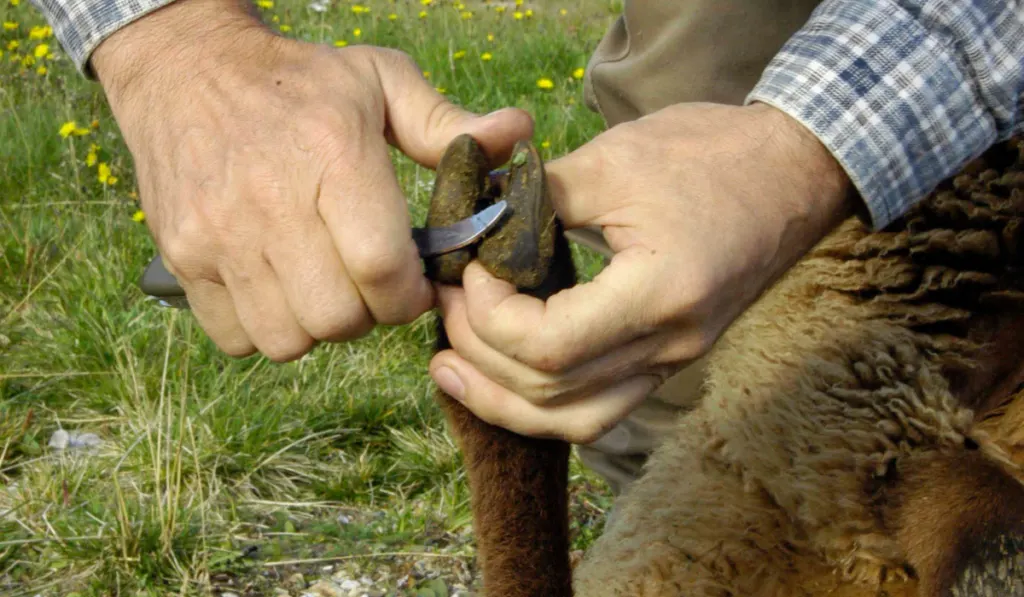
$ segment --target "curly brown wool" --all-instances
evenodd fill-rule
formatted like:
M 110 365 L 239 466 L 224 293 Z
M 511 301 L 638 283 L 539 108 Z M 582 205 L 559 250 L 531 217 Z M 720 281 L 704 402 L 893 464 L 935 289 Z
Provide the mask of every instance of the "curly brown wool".
M 799 263 L 728 330 L 711 354 L 704 401 L 679 419 L 677 432 L 652 456 L 644 475 L 618 505 L 618 516 L 576 570 L 575 593 L 583 597 L 744 596 L 939 597 L 988 594 L 1024 597 L 1020 549 L 1024 542 L 1024 296 L 1024 141 L 1018 139 L 997 145 L 942 186 L 903 219 L 884 231 L 870 232 L 860 220 L 849 219 Z

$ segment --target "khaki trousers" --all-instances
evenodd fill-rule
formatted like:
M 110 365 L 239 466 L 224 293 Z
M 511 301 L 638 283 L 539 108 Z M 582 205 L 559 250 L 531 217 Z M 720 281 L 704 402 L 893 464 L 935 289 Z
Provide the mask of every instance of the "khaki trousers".
M 708 102 L 741 105 L 765 68 L 789 37 L 805 23 L 821 0 L 627 0 L 622 16 L 613 23 L 590 60 L 585 76 L 585 101 L 590 108 L 602 114 L 608 126 L 639 118 L 673 104 L 687 102 Z M 577 448 L 583 462 L 605 478 L 617 495 L 640 475 L 648 455 L 674 427 L 678 415 L 694 406 L 700 397 L 706 359 L 699 359 L 668 381 L 631 415 L 597 441 Z M 611 252 L 598 229 L 582 229 L 568 232 L 569 237 L 610 257 Z

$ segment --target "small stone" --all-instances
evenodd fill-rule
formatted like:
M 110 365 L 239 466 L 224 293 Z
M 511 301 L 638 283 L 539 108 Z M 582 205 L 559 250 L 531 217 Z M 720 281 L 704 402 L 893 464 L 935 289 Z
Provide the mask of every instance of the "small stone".
M 94 448 L 101 445 L 102 441 L 97 434 L 91 433 L 82 433 L 82 434 L 71 432 L 69 439 L 69 448 Z
M 226 592 L 220 592 L 221 597 L 239 597 L 238 593 L 224 591 Z
M 274 589 L 274 597 L 291 597 L 291 593 L 287 590 L 279 587 Z
M 323 580 L 319 580 L 310 587 L 311 592 L 318 597 L 348 597 L 348 591 L 344 591 L 337 585 L 331 581 Z
M 82 433 L 74 431 L 70 432 L 60 429 L 52 434 L 50 439 L 48 445 L 55 450 L 84 449 L 93 449 L 98 447 L 103 443 L 98 435 L 94 433 Z
M 285 586 L 293 589 L 298 590 L 305 589 L 307 585 L 306 581 L 302 573 L 296 572 L 287 578 L 285 582 Z
M 63 450 L 67 448 L 70 440 L 70 436 L 68 432 L 62 429 L 56 431 L 52 434 L 48 444 L 50 447 L 56 450 Z
M 346 579 L 340 582 L 340 587 L 344 590 L 351 591 L 360 589 L 361 585 L 358 581 L 350 579 Z

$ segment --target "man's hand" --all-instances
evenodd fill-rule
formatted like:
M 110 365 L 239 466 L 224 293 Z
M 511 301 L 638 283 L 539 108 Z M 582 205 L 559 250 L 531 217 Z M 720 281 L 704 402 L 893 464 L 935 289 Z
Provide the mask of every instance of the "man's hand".
M 522 111 L 504 110 L 480 118 L 451 105 L 426 82 L 412 60 L 400 52 L 373 47 L 332 48 L 283 39 L 271 33 L 237 0 L 179 0 L 110 36 L 94 53 L 92 62 L 135 161 L 143 208 L 167 266 L 186 290 L 191 307 L 205 331 L 227 353 L 241 357 L 257 350 L 278 361 L 298 358 L 318 340 L 347 340 L 366 334 L 375 323 L 406 324 L 434 305 L 434 296 L 412 240 L 406 201 L 398 185 L 388 153 L 389 142 L 426 167 L 434 166 L 451 138 L 466 131 L 476 136 L 496 162 L 503 162 L 516 139 L 531 136 L 532 120 Z
M 547 167 L 554 207 L 568 228 L 600 225 L 614 253 L 610 265 L 591 282 L 559 293 L 544 302 L 515 292 L 512 286 L 489 275 L 476 262 L 465 269 L 463 289 L 442 286 L 440 296 L 446 329 L 454 349 L 437 354 L 429 367 L 436 382 L 484 420 L 526 435 L 561 438 L 578 443 L 592 442 L 623 418 L 665 379 L 708 350 L 727 326 L 787 269 L 850 212 L 849 180 L 838 164 L 810 132 L 778 110 L 758 103 L 747 108 L 691 104 L 670 107 L 637 121 L 617 126 Z

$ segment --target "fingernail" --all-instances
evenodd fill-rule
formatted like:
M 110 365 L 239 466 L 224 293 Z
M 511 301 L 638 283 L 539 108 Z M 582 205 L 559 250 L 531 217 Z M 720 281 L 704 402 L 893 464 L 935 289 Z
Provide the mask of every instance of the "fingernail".
M 452 397 L 458 400 L 462 401 L 465 393 L 465 388 L 461 380 L 450 367 L 440 367 L 434 372 L 432 377 L 440 389 Z

